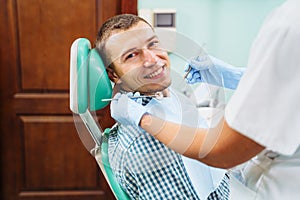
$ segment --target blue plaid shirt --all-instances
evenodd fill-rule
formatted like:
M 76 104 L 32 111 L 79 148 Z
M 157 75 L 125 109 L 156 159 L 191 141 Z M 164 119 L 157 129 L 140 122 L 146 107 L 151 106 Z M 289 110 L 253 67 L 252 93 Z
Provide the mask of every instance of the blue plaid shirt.
M 123 188 L 132 199 L 143 199 L 147 200 L 156 199 L 200 200 L 193 186 L 185 168 L 181 155 L 168 148 L 163 144 L 139 127 L 116 125 L 111 129 L 111 132 L 109 138 L 109 147 L 108 151 L 110 164 L 115 175 L 118 181 Z M 228 177 L 226 174 L 219 187 L 206 198 L 210 200 L 215 199 L 228 199 L 229 194 Z
M 116 124 L 111 130 L 108 141 L 109 145 L 108 151 L 109 155 L 109 161 L 113 171 L 118 181 L 123 188 L 132 199 L 159 200 L 175 199 L 182 200 L 199 200 L 199 198 L 188 174 L 181 155 L 170 149 L 141 128 L 133 126 L 125 126 L 121 124 Z M 215 191 L 211 193 L 207 199 L 211 200 L 215 199 L 224 200 L 228 199 L 229 193 L 228 180 L 229 182 L 228 176 L 225 175 L 219 186 Z M 178 96 L 174 91 L 170 89 L 173 98 L 165 99 L 166 103 L 173 104 L 177 109 L 179 105 Z M 138 102 L 144 105 L 156 100 L 147 97 Z M 173 116 L 168 116 L 170 119 L 180 114 L 173 110 L 168 111 Z

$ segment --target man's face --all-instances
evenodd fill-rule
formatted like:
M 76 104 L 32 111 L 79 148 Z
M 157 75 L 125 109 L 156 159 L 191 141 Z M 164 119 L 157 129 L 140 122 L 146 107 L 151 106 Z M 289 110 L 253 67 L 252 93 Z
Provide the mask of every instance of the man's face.
M 143 94 L 152 94 L 158 91 L 161 91 L 167 88 L 171 84 L 170 71 L 170 63 L 167 51 L 162 48 L 158 39 L 150 26 L 143 22 L 139 22 L 139 23 L 126 31 L 122 31 L 112 35 L 106 42 L 106 48 L 114 66 L 114 82 L 119 84 L 123 90 L 130 91 L 137 91 Z

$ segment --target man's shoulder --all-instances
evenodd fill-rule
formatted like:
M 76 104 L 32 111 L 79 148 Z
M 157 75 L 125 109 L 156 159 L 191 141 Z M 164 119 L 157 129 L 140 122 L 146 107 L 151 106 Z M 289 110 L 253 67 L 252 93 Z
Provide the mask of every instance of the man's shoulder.
M 110 132 L 109 137 L 109 147 L 112 148 L 120 148 L 128 150 L 129 149 L 135 148 L 135 145 L 137 141 L 142 140 L 147 136 L 148 136 L 147 132 L 140 128 L 135 126 L 128 125 L 116 124 L 117 125 L 113 126 Z
M 140 155 L 140 154 L 149 155 L 155 154 L 159 157 L 169 157 L 171 160 L 177 157 L 176 153 L 170 149 L 158 140 L 142 129 L 132 126 L 124 126 L 119 124 L 112 129 L 109 138 L 109 149 L 119 149 L 127 154 L 131 154 Z

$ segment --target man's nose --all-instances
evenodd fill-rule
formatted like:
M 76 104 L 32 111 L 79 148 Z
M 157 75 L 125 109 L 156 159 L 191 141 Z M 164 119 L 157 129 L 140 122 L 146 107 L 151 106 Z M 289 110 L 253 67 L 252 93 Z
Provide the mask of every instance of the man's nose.
M 145 68 L 146 67 L 150 67 L 156 64 L 158 60 L 158 58 L 156 54 L 152 51 L 148 49 L 144 49 L 142 50 L 143 54 L 143 58 L 145 60 L 143 60 Z

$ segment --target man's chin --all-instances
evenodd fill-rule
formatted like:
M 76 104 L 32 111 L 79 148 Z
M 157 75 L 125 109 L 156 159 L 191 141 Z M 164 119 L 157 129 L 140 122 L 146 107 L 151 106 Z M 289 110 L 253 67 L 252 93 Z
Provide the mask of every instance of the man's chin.
M 161 85 L 163 84 L 151 84 L 147 85 L 144 85 L 144 86 L 137 89 L 136 91 L 140 92 L 142 94 L 153 94 L 157 92 L 161 92 L 167 89 L 171 84 Z

